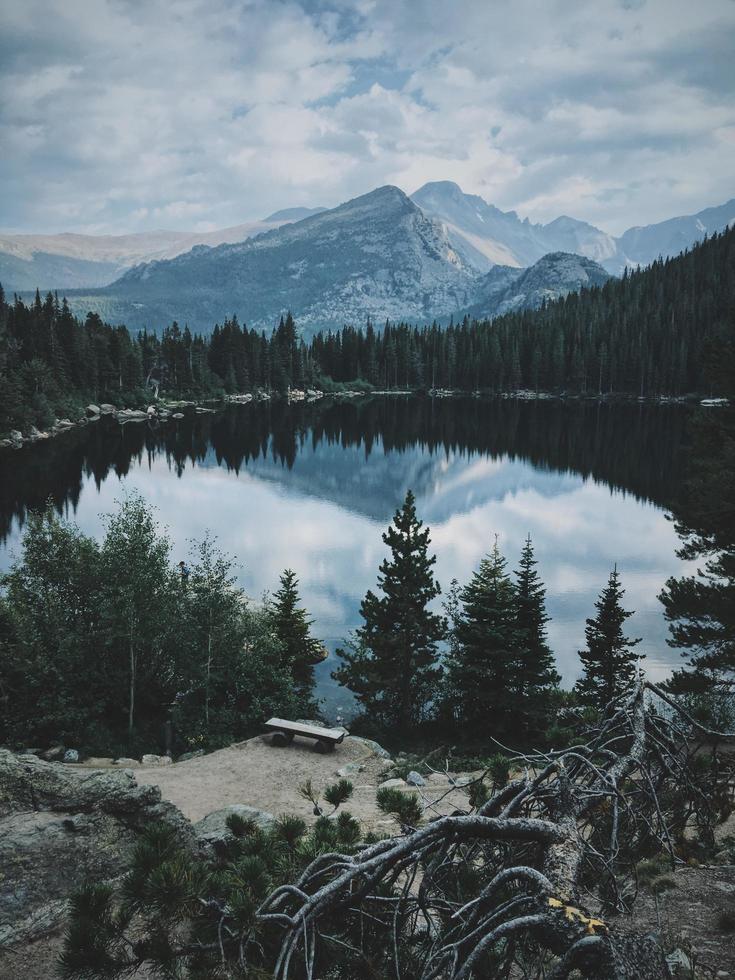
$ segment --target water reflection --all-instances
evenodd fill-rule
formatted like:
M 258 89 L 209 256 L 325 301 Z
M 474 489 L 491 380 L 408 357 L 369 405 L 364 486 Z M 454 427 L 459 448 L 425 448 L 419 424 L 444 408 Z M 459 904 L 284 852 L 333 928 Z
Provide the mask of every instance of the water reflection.
M 88 533 L 101 534 L 100 514 L 111 510 L 126 488 L 139 490 L 158 507 L 179 554 L 209 527 L 241 562 L 240 581 L 252 596 L 275 587 L 280 571 L 289 564 L 300 577 L 304 597 L 318 630 L 332 648 L 357 623 L 360 598 L 373 583 L 385 549 L 379 535 L 410 486 L 416 493 L 420 515 L 431 525 L 439 579 L 445 587 L 454 576 L 463 582 L 497 533 L 502 548 L 514 564 L 526 533 L 531 532 L 549 595 L 550 637 L 566 682 L 572 682 L 578 670 L 576 652 L 583 641 L 585 620 L 613 562 L 621 568 L 633 617 L 630 628 L 643 637 L 650 673 L 659 678 L 679 657 L 665 646 L 665 627 L 656 595 L 666 577 L 682 568 L 675 556 L 677 538 L 663 511 L 677 488 L 685 412 L 674 406 L 612 405 L 378 398 L 350 403 L 235 405 L 214 416 L 195 416 L 160 429 L 104 422 L 0 458 L 0 568 L 7 567 L 27 511 L 50 498 Z M 328 680 L 329 661 L 321 668 L 322 692 L 333 706 L 346 701 Z

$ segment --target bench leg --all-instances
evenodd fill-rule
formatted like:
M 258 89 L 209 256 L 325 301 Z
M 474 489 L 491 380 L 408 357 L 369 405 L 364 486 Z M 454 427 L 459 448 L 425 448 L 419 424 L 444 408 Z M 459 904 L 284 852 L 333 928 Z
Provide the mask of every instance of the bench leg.
M 315 742 L 314 751 L 322 754 L 326 754 L 334 751 L 334 745 L 320 739 Z
M 290 744 L 293 740 L 293 733 L 275 732 L 272 736 L 271 743 L 273 746 L 284 747 Z

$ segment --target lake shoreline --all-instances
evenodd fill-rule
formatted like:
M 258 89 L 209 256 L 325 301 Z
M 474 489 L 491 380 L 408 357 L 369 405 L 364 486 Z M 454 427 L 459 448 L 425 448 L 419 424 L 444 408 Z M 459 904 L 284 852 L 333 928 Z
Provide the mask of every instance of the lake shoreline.
M 560 402 L 597 402 L 607 404 L 656 404 L 701 405 L 707 407 L 723 407 L 729 404 L 728 399 L 708 398 L 695 394 L 676 396 L 638 396 L 628 393 L 611 393 L 597 394 L 518 390 L 502 392 L 456 389 L 404 389 L 370 390 L 344 388 L 340 391 L 324 391 L 320 389 L 291 389 L 284 395 L 276 392 L 258 391 L 199 399 L 162 399 L 141 409 L 119 408 L 113 404 L 87 405 L 85 416 L 73 421 L 67 418 L 55 420 L 54 425 L 43 431 L 33 426 L 25 433 L 20 430 L 12 430 L 6 438 L 0 439 L 0 454 L 4 450 L 18 450 L 28 445 L 47 440 L 94 423 L 107 416 L 121 424 L 149 422 L 166 423 L 184 418 L 184 410 L 200 414 L 213 414 L 231 404 L 247 404 L 285 399 L 289 404 L 302 401 L 310 403 L 323 399 L 347 400 L 377 397 L 426 397 L 432 399 L 473 399 Z

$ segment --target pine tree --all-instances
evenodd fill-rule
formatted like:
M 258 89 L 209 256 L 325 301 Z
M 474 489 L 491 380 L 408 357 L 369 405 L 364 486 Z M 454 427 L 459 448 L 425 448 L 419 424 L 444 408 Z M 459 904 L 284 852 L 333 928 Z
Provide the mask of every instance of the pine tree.
M 735 409 L 728 407 L 701 413 L 691 425 L 692 446 L 686 483 L 675 509 L 676 529 L 683 543 L 678 553 L 681 558 L 701 562 L 696 575 L 669 579 L 660 596 L 671 633 L 669 644 L 688 658 L 687 668 L 675 671 L 668 684 L 669 690 L 687 699 L 689 708 L 701 716 L 706 723 L 721 730 L 731 726 L 735 717 L 735 509 Z M 720 342 L 711 349 L 712 372 L 731 399 L 735 396 L 735 344 Z
M 496 540 L 493 549 L 480 563 L 471 580 L 460 592 L 462 608 L 455 627 L 455 646 L 447 661 L 447 695 L 454 705 L 455 720 L 469 728 L 477 726 L 497 732 L 509 730 L 511 717 L 518 711 L 512 697 L 517 678 L 519 634 L 517 623 L 516 590 L 506 570 L 506 562 L 500 551 Z
M 361 614 L 365 624 L 356 631 L 354 642 L 348 648 L 336 651 L 344 663 L 332 676 L 354 692 L 368 716 L 387 726 L 411 727 L 425 719 L 429 705 L 436 697 L 441 670 L 437 662 L 437 645 L 446 632 L 444 619 L 428 609 L 428 604 L 442 592 L 431 570 L 437 558 L 429 555 L 430 532 L 417 517 L 413 493 L 409 490 L 401 509 L 396 512 L 393 523 L 382 537 L 391 550 L 391 557 L 381 563 L 378 581 L 379 596 L 369 590 L 361 603 Z
M 309 634 L 313 620 L 309 618 L 305 609 L 301 608 L 298 587 L 299 583 L 295 573 L 290 569 L 286 569 L 280 577 L 281 588 L 274 594 L 271 612 L 273 623 L 276 634 L 283 645 L 283 666 L 292 672 L 297 693 L 306 700 L 312 695 L 314 686 L 314 665 L 325 659 L 326 651 L 323 645 Z
M 554 657 L 547 640 L 546 624 L 549 620 L 545 608 L 545 590 L 537 572 L 532 543 L 529 535 L 524 545 L 518 569 L 515 573 L 517 581 L 516 592 L 519 666 L 516 680 L 524 726 L 529 731 L 538 731 L 544 727 L 545 717 L 549 707 L 549 695 L 561 679 L 555 668 Z
M 582 699 L 600 709 L 620 695 L 634 678 L 638 661 L 643 657 L 633 651 L 641 638 L 629 639 L 624 635 L 623 624 L 633 613 L 624 609 L 621 602 L 624 592 L 616 565 L 610 575 L 607 585 L 596 602 L 597 617 L 587 619 L 585 632 L 587 648 L 579 653 L 584 669 L 583 674 L 577 683 L 576 688 Z

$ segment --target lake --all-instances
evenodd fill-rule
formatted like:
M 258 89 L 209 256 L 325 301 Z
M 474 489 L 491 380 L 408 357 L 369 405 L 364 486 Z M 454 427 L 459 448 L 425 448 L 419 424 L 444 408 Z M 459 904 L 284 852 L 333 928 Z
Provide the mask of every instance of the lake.
M 628 633 L 642 637 L 647 671 L 654 680 L 663 678 L 681 657 L 666 645 L 667 628 L 656 596 L 667 578 L 686 569 L 675 553 L 679 539 L 665 513 L 679 486 L 687 411 L 682 406 L 489 399 L 445 399 L 387 396 L 338 401 L 233 405 L 213 415 L 194 415 L 153 429 L 146 423 L 121 426 L 109 419 L 0 457 L 0 570 L 7 569 L 19 547 L 25 513 L 50 499 L 86 533 L 101 536 L 102 519 L 128 491 L 137 490 L 154 504 L 173 541 L 175 561 L 187 555 L 190 542 L 211 529 L 223 549 L 237 557 L 239 582 L 254 599 L 277 588 L 280 571 L 291 566 L 299 576 L 303 601 L 314 620 L 314 633 L 327 644 L 331 657 L 318 668 L 319 693 L 330 716 L 350 714 L 351 698 L 330 680 L 334 649 L 358 623 L 360 599 L 375 584 L 378 567 L 387 551 L 380 537 L 410 487 L 416 496 L 419 516 L 430 526 L 437 578 L 446 590 L 453 577 L 464 583 L 496 539 L 514 569 L 526 534 L 531 533 L 547 595 L 550 640 L 565 685 L 570 686 L 578 674 L 585 622 L 614 562 L 622 574 L 626 607 L 636 612 L 628 622 Z

